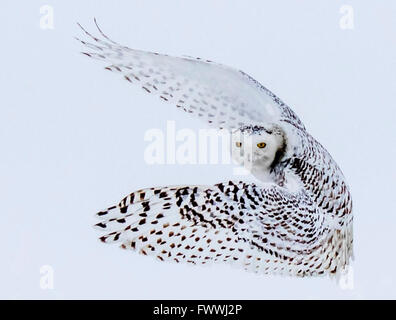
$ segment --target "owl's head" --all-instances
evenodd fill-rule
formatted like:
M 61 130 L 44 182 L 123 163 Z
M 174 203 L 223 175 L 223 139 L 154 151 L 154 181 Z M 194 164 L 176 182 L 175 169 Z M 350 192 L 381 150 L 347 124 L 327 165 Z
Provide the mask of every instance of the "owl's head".
M 239 164 L 242 165 L 251 172 L 256 171 L 269 171 L 285 152 L 286 144 L 284 132 L 279 127 L 273 126 L 264 127 L 260 126 L 244 126 L 232 132 L 232 142 L 231 150 L 233 159 Z

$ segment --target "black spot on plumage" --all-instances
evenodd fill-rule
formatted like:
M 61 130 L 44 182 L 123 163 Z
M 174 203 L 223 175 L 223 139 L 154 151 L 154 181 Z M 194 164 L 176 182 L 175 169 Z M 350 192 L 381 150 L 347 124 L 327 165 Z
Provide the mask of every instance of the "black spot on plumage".
M 97 223 L 96 225 L 97 227 L 106 228 L 106 224 L 101 222 L 102 223 Z
M 162 198 L 167 197 L 167 193 L 164 191 L 159 194 L 159 198 Z
M 166 203 L 163 205 L 163 209 L 166 210 L 170 209 L 171 207 L 171 203 Z
M 176 205 L 179 206 L 182 204 L 183 200 L 180 196 L 176 202 Z
M 142 206 L 144 211 L 149 211 L 150 210 L 150 206 L 148 201 L 144 202 L 142 202 Z

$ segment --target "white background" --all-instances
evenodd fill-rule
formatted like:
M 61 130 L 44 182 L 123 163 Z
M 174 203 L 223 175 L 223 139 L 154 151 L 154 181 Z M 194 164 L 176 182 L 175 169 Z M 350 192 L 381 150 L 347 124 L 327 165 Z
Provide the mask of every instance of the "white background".
M 193 1 L 15 1 L 1 0 L 0 7 L 1 47 L 0 86 L 0 191 L 1 217 L 0 248 L 0 298 L 33 298 L 46 299 L 69 298 L 192 299 L 357 298 L 396 298 L 395 255 L 395 165 L 396 5 L 395 1 L 211 1 L 207 0 Z M 97 18 L 103 30 L 115 40 L 131 47 L 176 55 L 184 54 L 206 58 L 242 69 L 278 95 L 296 111 L 308 129 L 330 152 L 342 168 L 352 189 L 355 221 L 354 290 L 341 290 L 335 282 L 325 278 L 299 279 L 255 275 L 223 265 L 205 268 L 157 262 L 153 259 L 101 244 L 92 228 L 94 213 L 116 202 L 130 192 L 142 187 L 176 184 L 210 184 L 230 178 L 230 167 L 218 165 L 175 165 L 149 166 L 144 162 L 143 153 L 147 143 L 143 139 L 145 131 L 151 128 L 164 128 L 167 120 L 176 120 L 177 128 L 199 128 L 201 124 L 171 106 L 132 87 L 119 77 L 104 70 L 102 65 L 79 54 L 81 47 L 72 37 L 81 34 L 77 20 L 94 32 L 93 16 Z M 41 265 L 51 265 L 54 271 L 54 290 L 44 290 L 39 287 Z M 54 8 L 54 30 L 40 29 L 40 8 L 44 4 Z M 340 29 L 341 6 L 345 4 L 352 5 L 354 12 L 354 30 Z

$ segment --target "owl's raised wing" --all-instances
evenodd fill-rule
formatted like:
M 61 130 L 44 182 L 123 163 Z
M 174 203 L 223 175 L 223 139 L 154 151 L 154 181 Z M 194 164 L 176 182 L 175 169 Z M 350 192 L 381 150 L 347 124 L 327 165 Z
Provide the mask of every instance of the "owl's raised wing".
M 126 80 L 141 87 L 145 91 L 156 95 L 165 101 L 171 102 L 179 108 L 208 122 L 212 127 L 221 128 L 235 128 L 244 125 L 260 124 L 270 122 L 285 121 L 299 128 L 305 127 L 295 113 L 274 94 L 244 72 L 207 60 L 203 60 L 198 58 L 178 57 L 132 49 L 118 44 L 110 39 L 100 30 L 95 21 L 102 38 L 95 37 L 80 26 L 93 43 L 78 39 L 89 50 L 83 53 L 89 57 L 99 59 L 108 63 L 105 69 L 121 74 Z
M 144 189 L 131 193 L 118 204 L 96 214 L 101 220 L 95 227 L 104 233 L 99 239 L 106 243 L 118 242 L 123 249 L 133 250 L 145 255 L 153 256 L 162 261 L 184 262 L 194 264 L 229 263 L 258 273 L 284 274 L 301 276 L 325 274 L 333 274 L 346 263 L 343 253 L 334 255 L 333 246 L 338 243 L 330 233 L 324 216 L 303 190 L 294 194 L 274 184 L 263 187 L 245 183 L 228 181 L 211 186 L 185 186 Z

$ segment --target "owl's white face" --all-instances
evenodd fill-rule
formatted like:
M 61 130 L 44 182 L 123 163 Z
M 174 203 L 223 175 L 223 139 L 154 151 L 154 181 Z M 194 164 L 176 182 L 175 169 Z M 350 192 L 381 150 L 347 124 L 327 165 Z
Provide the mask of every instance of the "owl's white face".
M 251 172 L 253 173 L 259 171 L 268 171 L 273 163 L 278 150 L 284 147 L 284 139 L 280 132 L 275 131 L 270 133 L 263 130 L 254 133 L 247 131 L 236 130 L 236 131 L 232 133 L 231 146 L 232 157 L 236 163 L 243 166 Z

